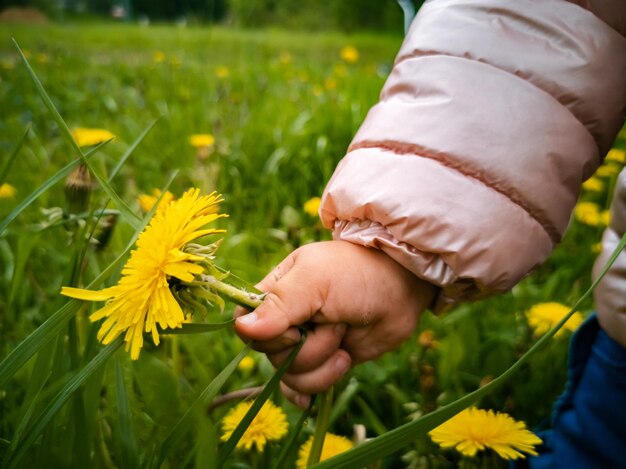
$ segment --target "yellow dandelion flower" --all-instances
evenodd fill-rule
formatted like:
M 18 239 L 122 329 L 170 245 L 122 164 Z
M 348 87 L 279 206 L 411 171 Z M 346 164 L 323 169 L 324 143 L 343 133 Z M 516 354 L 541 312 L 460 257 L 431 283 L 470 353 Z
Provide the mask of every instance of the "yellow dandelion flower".
M 292 62 L 293 58 L 291 54 L 286 51 L 284 51 L 280 53 L 279 58 L 279 62 L 283 65 L 288 65 Z
M 164 52 L 160 51 L 156 51 L 153 55 L 153 62 L 156 63 L 160 63 L 164 62 L 166 57 Z
M 81 127 L 72 129 L 72 136 L 78 145 L 78 146 L 83 147 L 96 145 L 109 140 L 115 138 L 115 135 L 109 131 L 104 129 L 86 128 L 79 128 Z
M 546 303 L 540 303 L 533 306 L 526 312 L 526 317 L 529 325 L 532 329 L 535 335 L 542 335 L 557 324 L 570 310 L 568 306 L 555 302 L 548 302 Z M 559 331 L 556 333 L 555 337 L 559 337 L 563 335 L 565 330 L 573 332 L 578 328 L 583 321 L 583 317 L 581 313 L 575 312 Z
M 483 410 L 472 407 L 462 411 L 429 433 L 432 440 L 443 448 L 454 448 L 465 456 L 474 457 L 479 450 L 491 449 L 504 459 L 512 459 L 525 458 L 524 453 L 538 455 L 533 447 L 543 442 L 533 433 L 527 429 L 524 422 L 515 421 L 512 417 L 504 413 Z
M 330 458 L 353 448 L 354 444 L 348 438 L 330 433 L 326 433 L 320 458 L 320 462 Z M 296 469 L 304 469 L 306 468 L 313 440 L 313 435 L 300 447 L 296 464 Z
M 306 202 L 304 203 L 303 208 L 304 212 L 313 217 L 317 217 L 318 215 L 319 210 L 321 202 L 321 198 L 319 197 L 313 197 Z
M 5 198 L 13 198 L 15 195 L 17 191 L 15 187 L 10 184 L 6 183 L 2 183 L 1 185 L 0 183 L 0 199 Z
M 611 177 L 617 174 L 620 170 L 619 166 L 612 164 L 604 164 L 598 168 L 595 174 L 596 176 L 601 177 Z
M 421 332 L 418 337 L 418 343 L 421 347 L 426 348 L 438 348 L 439 343 L 436 338 L 434 331 L 427 329 Z
M 592 226 L 599 226 L 602 222 L 600 208 L 596 203 L 590 202 L 579 202 L 574 209 L 574 214 L 575 218 L 584 224 Z
M 150 211 L 161 195 L 161 189 L 153 189 L 152 195 L 144 194 L 140 195 L 138 199 L 141 209 L 146 213 Z M 172 201 L 174 200 L 174 196 L 170 191 L 166 191 L 161 200 L 159 204 L 159 208 L 161 209 L 166 206 Z
M 346 46 L 341 49 L 340 54 L 341 59 L 348 63 L 354 63 L 358 61 L 359 57 L 359 53 L 357 49 L 355 47 L 351 46 Z
M 329 91 L 335 90 L 337 86 L 337 82 L 335 79 L 331 78 L 327 78 L 324 82 L 324 87 Z
M 224 215 L 217 214 L 218 205 L 223 199 L 215 193 L 201 197 L 199 189 L 190 189 L 179 199 L 157 211 L 147 227 L 138 237 L 137 249 L 133 251 L 122 271 L 122 276 L 117 285 L 97 291 L 68 287 L 62 287 L 61 294 L 69 297 L 90 301 L 106 301 L 106 305 L 91 315 L 89 320 L 96 321 L 106 317 L 98 333 L 98 340 L 107 345 L 123 333 L 125 342 L 133 360 L 138 359 L 143 343 L 143 332 L 151 333 L 154 344 L 159 345 L 158 326 L 164 329 L 181 327 L 185 319 L 183 310 L 171 292 L 169 281 L 175 279 L 179 282 L 193 282 L 195 276 L 204 272 L 204 267 L 197 262 L 206 258 L 185 252 L 186 245 L 199 237 L 225 231 L 211 228 L 200 229 Z
M 582 185 L 583 189 L 587 191 L 594 192 L 602 192 L 604 189 L 604 185 L 603 181 L 596 177 L 592 177 L 585 181 Z
M 230 76 L 230 72 L 229 68 L 223 65 L 221 65 L 216 67 L 215 72 L 216 77 L 220 79 L 225 79 L 229 77 Z
M 215 139 L 213 135 L 209 134 L 194 134 L 189 138 L 189 142 L 193 147 L 198 148 L 210 147 L 215 144 Z
M 625 151 L 621 149 L 613 148 L 607 154 L 605 158 L 605 161 L 617 162 L 618 163 L 625 164 L 626 162 L 626 153 Z
M 255 361 L 253 357 L 249 356 L 245 356 L 239 363 L 238 365 L 238 369 L 243 372 L 249 372 L 253 370 L 255 365 Z
M 602 250 L 602 243 L 600 242 L 598 242 L 591 245 L 591 252 L 595 254 L 599 254 Z
M 288 428 L 288 424 L 286 416 L 282 409 L 278 407 L 270 401 L 266 401 L 258 413 L 250 424 L 237 444 L 237 448 L 242 448 L 246 450 L 250 450 L 254 444 L 257 451 L 262 452 L 268 441 L 275 441 L 279 440 L 287 434 Z M 228 412 L 224 417 L 222 421 L 222 435 L 220 439 L 223 441 L 227 441 L 239 423 L 243 418 L 252 405 L 253 401 L 247 401 L 239 404 Z

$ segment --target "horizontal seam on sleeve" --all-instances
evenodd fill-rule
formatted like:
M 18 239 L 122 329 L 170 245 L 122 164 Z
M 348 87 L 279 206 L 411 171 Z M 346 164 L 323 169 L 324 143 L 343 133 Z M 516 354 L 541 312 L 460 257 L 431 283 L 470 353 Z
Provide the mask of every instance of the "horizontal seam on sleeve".
M 467 177 L 471 178 L 483 184 L 489 188 L 502 195 L 521 208 L 534 220 L 543 228 L 554 245 L 558 244 L 561 239 L 561 235 L 556 227 L 542 214 L 540 210 L 532 205 L 512 188 L 503 188 L 485 179 L 475 172 L 457 162 L 449 156 L 440 152 L 435 152 L 419 145 L 391 140 L 366 140 L 354 143 L 348 148 L 348 153 L 360 149 L 367 149 L 376 148 L 388 151 L 400 155 L 412 155 L 432 160 Z

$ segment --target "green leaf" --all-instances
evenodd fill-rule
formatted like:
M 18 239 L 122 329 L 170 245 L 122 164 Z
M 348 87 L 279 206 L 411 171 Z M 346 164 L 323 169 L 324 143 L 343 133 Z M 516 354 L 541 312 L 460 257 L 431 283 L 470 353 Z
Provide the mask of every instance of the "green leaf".
M 154 126 L 159 121 L 160 117 L 155 119 L 149 124 L 135 141 L 131 145 L 120 159 L 109 175 L 109 182 L 115 177 L 127 160 L 137 147 L 141 143 L 145 137 Z
M 97 172 L 95 166 L 87 158 L 72 136 L 71 131 L 56 108 L 39 79 L 19 47 L 15 39 L 12 39 L 13 43 L 17 50 L 39 94 L 45 105 L 51 113 L 53 118 L 61 130 L 83 162 L 98 181 L 103 189 L 114 202 L 127 221 L 133 228 L 138 229 L 141 221 L 140 217 L 131 210 L 122 200 L 113 189 L 110 185 L 108 181 Z
M 308 408 L 303 411 L 294 427 L 292 427 L 288 435 L 288 438 L 282 445 L 281 451 L 273 466 L 274 469 L 281 469 L 286 467 L 286 458 L 294 451 L 298 438 L 305 423 L 309 417 L 314 403 L 312 398 L 308 407 Z
M 79 389 L 92 374 L 109 359 L 112 355 L 123 343 L 123 338 L 121 336 L 113 342 L 105 347 L 82 369 L 75 374 L 55 397 L 39 416 L 23 440 L 17 444 L 16 451 L 10 454 L 6 468 L 12 468 L 19 467 L 20 462 L 26 453 L 52 419 L 61 409 L 74 392 Z
M 244 349 L 213 379 L 194 401 L 186 412 L 171 430 L 161 446 L 156 467 L 160 467 L 167 456 L 187 434 L 191 428 L 194 416 L 198 411 L 209 404 L 217 394 L 221 388 L 235 370 L 240 361 L 244 358 L 251 348 L 251 343 L 248 343 Z

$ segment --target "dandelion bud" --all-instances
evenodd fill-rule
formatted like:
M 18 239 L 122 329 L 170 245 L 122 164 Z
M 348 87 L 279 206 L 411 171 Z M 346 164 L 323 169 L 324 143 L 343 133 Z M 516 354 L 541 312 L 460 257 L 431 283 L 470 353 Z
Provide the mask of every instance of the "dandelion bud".
M 117 223 L 118 218 L 118 214 L 112 214 L 103 218 L 99 224 L 97 230 L 92 239 L 95 244 L 95 249 L 99 251 L 103 250 L 108 244 L 111 238 L 114 229 Z
M 68 212 L 76 214 L 86 211 L 88 207 L 90 194 L 93 188 L 91 177 L 88 169 L 84 164 L 80 164 L 77 168 L 70 173 L 66 180 L 65 186 L 65 190 Z

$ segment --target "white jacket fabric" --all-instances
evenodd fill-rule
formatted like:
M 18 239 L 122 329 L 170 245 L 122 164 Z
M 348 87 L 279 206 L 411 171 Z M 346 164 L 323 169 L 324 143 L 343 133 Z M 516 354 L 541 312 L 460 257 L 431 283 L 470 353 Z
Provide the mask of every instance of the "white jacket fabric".
M 380 101 L 370 111 L 324 191 L 320 212 L 324 226 L 333 229 L 334 238 L 380 249 L 416 275 L 442 288 L 432 309 L 438 311 L 460 300 L 476 299 L 511 288 L 551 253 L 566 229 L 582 183 L 597 169 L 623 123 L 626 112 L 626 0 L 569 1 L 561 0 L 432 0 L 423 4 L 399 52 L 392 71 L 380 95 Z

